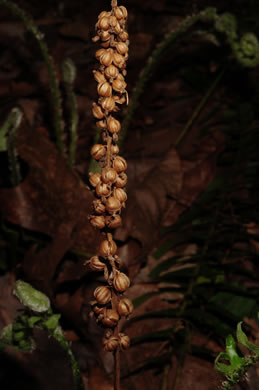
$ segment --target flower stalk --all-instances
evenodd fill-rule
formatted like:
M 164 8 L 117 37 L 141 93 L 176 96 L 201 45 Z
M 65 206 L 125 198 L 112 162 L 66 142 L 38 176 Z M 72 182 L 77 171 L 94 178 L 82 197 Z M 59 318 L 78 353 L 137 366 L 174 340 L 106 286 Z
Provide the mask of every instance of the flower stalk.
M 89 218 L 92 225 L 103 232 L 104 238 L 100 245 L 98 255 L 92 257 L 87 263 L 92 270 L 104 272 L 105 285 L 97 287 L 94 292 L 95 299 L 92 303 L 92 311 L 98 323 L 105 328 L 103 343 L 103 350 L 113 352 L 115 361 L 114 380 L 114 390 L 120 390 L 120 351 L 129 348 L 130 340 L 126 334 L 120 332 L 119 323 L 122 316 L 126 317 L 132 313 L 133 305 L 130 300 L 122 296 L 129 286 L 130 281 L 127 275 L 120 271 L 121 260 L 117 254 L 117 246 L 113 238 L 113 232 L 115 228 L 121 225 L 121 213 L 127 199 L 125 188 L 127 181 L 127 176 L 125 172 L 127 168 L 127 161 L 119 155 L 118 139 L 121 128 L 120 122 L 115 116 L 120 109 L 121 104 L 127 103 L 128 99 L 125 80 L 129 41 L 126 29 L 127 9 L 123 6 L 118 6 L 116 0 L 111 0 L 111 12 L 104 11 L 99 14 L 96 26 L 96 35 L 92 41 L 100 43 L 101 48 L 96 51 L 95 55 L 100 64 L 98 69 L 93 72 L 97 85 L 98 101 L 93 104 L 92 112 L 96 120 L 96 125 L 101 131 L 101 143 L 95 144 L 91 150 L 91 155 L 98 163 L 101 169 L 100 173 L 89 172 L 89 181 L 95 193 L 96 198 L 93 203 L 93 213 Z

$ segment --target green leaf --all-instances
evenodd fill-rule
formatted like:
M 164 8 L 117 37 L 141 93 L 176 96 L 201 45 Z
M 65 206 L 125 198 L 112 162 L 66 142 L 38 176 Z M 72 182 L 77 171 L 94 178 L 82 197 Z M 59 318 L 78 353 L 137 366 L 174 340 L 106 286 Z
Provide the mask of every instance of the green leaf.
M 31 285 L 21 280 L 18 280 L 15 284 L 14 290 L 13 292 L 17 297 L 23 305 L 27 307 L 33 311 L 39 313 L 48 311 L 50 307 L 50 303 L 49 299 L 46 295 L 32 287 Z
M 29 328 L 34 328 L 37 323 L 42 320 L 42 318 L 38 316 L 31 316 L 33 317 L 29 317 L 28 320 L 28 324 Z
M 11 345 L 13 341 L 13 326 L 14 325 L 10 324 L 3 328 L 3 329 L 0 336 L 0 340 L 4 343 L 8 345 Z
M 226 352 L 229 358 L 231 364 L 234 368 L 234 370 L 238 370 L 243 364 L 245 359 L 240 357 L 237 352 L 236 349 L 236 343 L 232 335 L 228 335 L 226 339 Z
M 259 346 L 256 345 L 248 341 L 248 339 L 246 335 L 242 330 L 242 326 L 241 328 L 242 322 L 239 322 L 237 326 L 237 330 L 236 333 L 237 339 L 240 344 L 244 346 L 251 351 L 258 355 L 259 355 Z
M 61 316 L 60 314 L 55 314 L 51 316 L 44 322 L 43 321 L 43 325 L 46 329 L 51 330 L 55 330 L 58 325 L 59 321 L 59 320 Z

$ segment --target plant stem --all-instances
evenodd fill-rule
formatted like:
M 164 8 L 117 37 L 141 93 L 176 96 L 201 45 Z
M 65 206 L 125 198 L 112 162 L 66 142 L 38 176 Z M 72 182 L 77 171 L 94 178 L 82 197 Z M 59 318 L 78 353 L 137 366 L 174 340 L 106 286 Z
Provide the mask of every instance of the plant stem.
M 199 115 L 201 111 L 207 102 L 207 101 L 214 91 L 225 72 L 225 68 L 223 68 L 214 81 L 209 88 L 196 108 L 193 113 L 189 120 L 187 122 L 185 126 L 177 138 L 175 142 L 175 147 L 179 146 L 180 142 L 181 142 L 185 135 L 192 125 Z

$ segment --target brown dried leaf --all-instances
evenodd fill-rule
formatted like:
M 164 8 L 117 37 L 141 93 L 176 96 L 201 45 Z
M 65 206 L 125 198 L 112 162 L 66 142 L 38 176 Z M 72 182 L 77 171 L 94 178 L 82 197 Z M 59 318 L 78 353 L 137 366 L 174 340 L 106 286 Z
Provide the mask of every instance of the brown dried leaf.
M 60 226 L 69 226 L 68 230 L 73 231 L 73 247 L 89 253 L 94 253 L 97 247 L 96 238 L 96 233 L 91 226 L 88 220 L 88 216 L 91 211 L 91 205 L 93 198 L 92 194 L 81 181 L 77 175 L 69 169 L 65 161 L 57 151 L 55 146 L 46 136 L 45 132 L 39 129 L 34 129 L 24 126 L 19 130 L 18 137 L 18 152 L 21 157 L 29 166 L 29 171 L 27 176 L 23 182 L 14 188 L 5 188 L 0 190 L 1 211 L 4 217 L 11 222 L 28 229 L 44 233 L 52 237 L 56 236 Z

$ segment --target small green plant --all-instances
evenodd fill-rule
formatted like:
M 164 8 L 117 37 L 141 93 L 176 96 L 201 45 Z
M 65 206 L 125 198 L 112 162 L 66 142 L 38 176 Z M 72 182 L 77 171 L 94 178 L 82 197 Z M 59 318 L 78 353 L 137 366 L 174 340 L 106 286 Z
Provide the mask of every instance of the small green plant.
M 225 376 L 226 380 L 222 384 L 221 390 L 231 390 L 235 384 L 237 384 L 245 375 L 249 368 L 255 364 L 259 361 L 259 346 L 256 345 L 248 341 L 246 334 L 242 331 L 242 322 L 238 322 L 236 334 L 236 340 L 230 334 L 226 339 L 226 351 L 220 353 L 217 357 L 215 361 L 215 369 Z M 241 357 L 237 350 L 237 345 L 236 341 L 245 348 L 252 353 L 251 354 Z M 228 364 L 221 362 L 227 360 Z
M 60 314 L 56 314 L 52 311 L 49 298 L 44 294 L 34 288 L 29 284 L 21 280 L 17 280 L 15 284 L 13 293 L 25 307 L 20 315 L 15 318 L 14 322 L 6 326 L 2 331 L 0 338 L 0 348 L 4 349 L 8 345 L 24 353 L 33 351 L 37 346 L 33 338 L 33 330 L 36 328 L 47 331 L 49 335 L 57 340 L 62 348 L 66 351 L 70 359 L 76 386 L 76 390 L 82 390 L 83 386 L 78 365 L 69 344 L 65 338 L 61 327 L 59 324 Z

